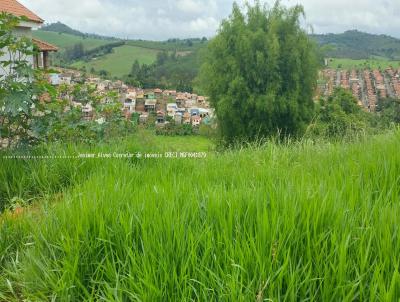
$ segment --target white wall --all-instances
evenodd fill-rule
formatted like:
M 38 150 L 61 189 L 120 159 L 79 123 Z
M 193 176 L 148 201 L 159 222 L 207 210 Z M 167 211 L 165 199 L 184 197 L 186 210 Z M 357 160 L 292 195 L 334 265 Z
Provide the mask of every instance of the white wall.
M 28 37 L 32 37 L 32 32 L 30 27 L 17 27 L 13 32 L 16 36 L 21 37 L 23 36 Z M 3 50 L 1 51 L 6 53 L 2 55 L 0 53 L 0 62 L 9 61 L 10 59 L 10 54 L 7 50 Z M 1 65 L 0 67 L 0 77 L 4 76 L 9 74 L 11 69 L 10 68 L 4 69 Z M 21 58 L 26 60 L 33 66 L 34 61 L 34 57 L 32 56 L 25 57 L 27 56 Z M 31 22 L 24 22 L 25 24 L 24 25 L 28 26 Z M 35 27 L 34 23 L 32 23 Z

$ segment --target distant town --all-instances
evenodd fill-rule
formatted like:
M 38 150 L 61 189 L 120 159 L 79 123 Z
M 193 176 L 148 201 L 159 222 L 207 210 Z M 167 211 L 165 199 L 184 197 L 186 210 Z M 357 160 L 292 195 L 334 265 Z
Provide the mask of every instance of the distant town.
M 365 69 L 355 70 L 357 69 L 348 70 L 326 69 L 321 72 L 319 87 L 319 96 L 327 97 L 333 94 L 335 88 L 342 88 L 351 90 L 353 95 L 358 101 L 359 105 L 371 112 L 375 112 L 378 100 L 387 98 L 400 99 L 400 68 L 395 70 L 392 66 L 384 70 L 376 69 Z
M 149 115 L 152 114 L 156 116 L 155 123 L 157 127 L 162 127 L 172 121 L 176 124 L 188 124 L 196 127 L 203 123 L 209 124 L 214 115 L 214 111 L 210 106 L 207 98 L 193 93 L 181 92 L 175 90 L 145 89 L 134 87 L 130 87 L 118 79 L 117 81 L 106 80 L 96 77 L 90 77 L 84 78 L 81 72 L 72 70 L 58 69 L 59 73 L 54 73 L 50 75 L 50 81 L 53 86 L 68 85 L 74 85 L 77 83 L 83 83 L 95 89 L 97 94 L 101 97 L 101 102 L 108 103 L 115 101 L 106 96 L 111 92 L 115 93 L 122 106 L 121 113 L 125 118 L 130 119 L 133 114 L 138 114 L 140 123 L 145 124 L 149 122 Z M 67 94 L 62 96 L 63 99 L 68 101 L 72 107 L 81 107 L 85 120 L 97 119 L 93 107 L 91 103 L 83 104 L 76 101 L 72 95 Z

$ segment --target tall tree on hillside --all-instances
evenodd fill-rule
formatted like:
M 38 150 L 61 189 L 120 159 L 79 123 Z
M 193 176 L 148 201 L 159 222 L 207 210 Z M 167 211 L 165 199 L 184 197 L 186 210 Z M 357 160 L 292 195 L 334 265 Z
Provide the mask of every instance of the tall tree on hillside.
M 312 117 L 314 108 L 313 97 L 317 76 L 318 65 L 315 50 L 315 46 L 309 39 L 306 32 L 300 27 L 300 21 L 305 12 L 301 6 L 290 8 L 282 7 L 278 1 L 273 8 L 269 10 L 258 2 L 253 6 L 247 5 L 246 13 L 242 12 L 237 4 L 234 4 L 231 16 L 221 24 L 218 35 L 210 42 L 202 70 L 199 78 L 204 90 L 210 98 L 212 105 L 216 111 L 220 132 L 225 142 L 230 143 L 236 140 L 246 140 L 273 135 L 278 132 L 284 135 L 296 135 L 301 133 Z

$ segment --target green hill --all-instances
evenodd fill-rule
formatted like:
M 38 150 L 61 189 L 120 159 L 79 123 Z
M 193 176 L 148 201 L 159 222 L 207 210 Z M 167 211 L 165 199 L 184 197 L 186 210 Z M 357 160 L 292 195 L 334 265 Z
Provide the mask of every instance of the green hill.
M 102 56 L 94 58 L 88 61 L 79 61 L 72 64 L 71 66 L 79 69 L 85 66 L 86 70 L 90 71 L 93 67 L 97 71 L 104 70 L 108 72 L 111 76 L 121 77 L 128 74 L 130 71 L 134 61 L 137 60 L 142 64 L 152 64 L 156 59 L 158 51 L 154 49 L 145 48 L 128 45 L 118 47 L 114 48 L 112 53 Z
M 170 63 L 162 68 L 158 73 L 168 77 L 172 73 L 180 73 L 179 78 L 187 77 L 194 78 L 199 66 L 188 62 L 198 62 L 190 58 L 197 57 L 197 52 L 207 44 L 207 38 L 189 39 L 171 39 L 164 41 L 156 41 L 134 40 L 123 41 L 118 39 L 83 33 L 73 29 L 63 23 L 57 22 L 57 23 L 46 25 L 40 30 L 34 31 L 34 37 L 58 46 L 60 50 L 58 54 L 54 55 L 53 62 L 59 65 L 76 68 L 84 68 L 88 71 L 93 70 L 98 71 L 105 71 L 112 77 L 116 77 L 120 78 L 129 74 L 133 64 L 136 60 L 141 64 L 153 64 L 156 60 L 157 54 L 162 51 L 167 51 L 169 54 L 176 53 L 179 57 L 189 57 L 183 60 L 178 60 L 183 66 L 172 66 L 176 63 Z M 71 54 L 71 50 L 78 44 L 83 44 L 83 52 Z M 123 45 L 115 45 L 119 41 L 124 42 Z M 174 82 L 179 81 L 175 79 Z
M 83 44 L 85 50 L 89 50 L 100 46 L 108 44 L 116 40 L 103 39 L 80 36 L 75 35 L 71 34 L 53 32 L 51 31 L 38 30 L 33 32 L 34 37 L 57 46 L 63 51 L 68 47 L 72 47 L 76 44 L 81 43 Z
M 347 31 L 341 34 L 334 34 L 312 35 L 311 37 L 316 40 L 319 45 L 324 46 L 329 46 L 330 51 L 327 51 L 327 56 L 338 58 L 363 59 L 370 59 L 375 57 L 393 60 L 400 60 L 400 40 L 386 35 L 376 35 L 362 32 L 355 30 Z
M 128 75 L 133 64 L 137 59 L 140 64 L 150 64 L 154 63 L 159 52 L 166 51 L 171 54 L 175 52 L 179 55 L 187 57 L 187 59 L 176 60 L 155 68 L 150 76 L 149 83 L 156 83 L 160 86 L 175 88 L 176 84 L 184 79 L 190 79 L 189 83 L 195 77 L 201 63 L 198 58 L 198 52 L 207 45 L 207 39 L 171 39 L 164 41 L 127 40 L 124 45 L 112 45 L 117 41 L 121 40 L 90 34 L 86 34 L 71 28 L 59 22 L 45 26 L 42 30 L 35 31 L 34 36 L 40 39 L 59 46 L 61 50 L 54 61 L 75 68 L 84 68 L 88 71 L 93 70 L 99 71 L 104 70 L 112 77 L 120 78 Z M 340 67 L 349 68 L 370 66 L 375 67 L 397 66 L 400 59 L 400 40 L 386 35 L 374 35 L 353 30 L 340 34 L 311 35 L 311 36 L 321 47 L 325 48 L 325 56 L 336 58 L 328 65 L 334 68 Z M 72 61 L 65 58 L 66 49 L 70 49 L 81 42 L 85 51 L 95 51 L 87 57 L 83 52 L 79 58 Z M 100 46 L 107 46 L 109 51 L 104 51 Z

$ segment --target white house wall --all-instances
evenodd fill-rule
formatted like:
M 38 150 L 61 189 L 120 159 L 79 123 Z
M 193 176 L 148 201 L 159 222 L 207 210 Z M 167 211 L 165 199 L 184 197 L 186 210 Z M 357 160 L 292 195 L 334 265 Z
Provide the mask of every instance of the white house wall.
M 34 24 L 36 23 L 28 22 L 23 22 L 20 24 L 25 26 L 23 27 L 18 27 L 13 31 L 14 35 L 18 36 L 19 37 L 26 37 L 31 38 L 32 36 L 32 32 L 30 27 L 27 26 L 33 26 L 37 27 L 38 26 Z M 0 62 L 9 61 L 10 59 L 10 54 L 6 49 L 6 52 L 3 48 L 2 52 L 4 51 L 5 53 L 6 54 L 0 55 Z M 0 77 L 7 75 L 10 73 L 10 68 L 5 69 L 2 67 L 0 67 Z M 24 59 L 28 61 L 28 62 L 32 67 L 34 63 L 34 57 L 32 56 L 26 56 Z

